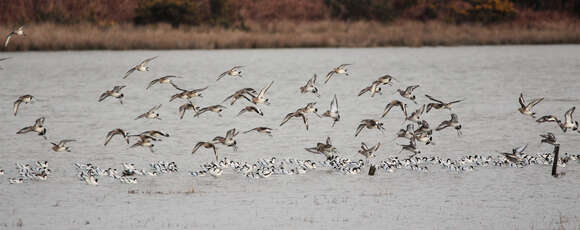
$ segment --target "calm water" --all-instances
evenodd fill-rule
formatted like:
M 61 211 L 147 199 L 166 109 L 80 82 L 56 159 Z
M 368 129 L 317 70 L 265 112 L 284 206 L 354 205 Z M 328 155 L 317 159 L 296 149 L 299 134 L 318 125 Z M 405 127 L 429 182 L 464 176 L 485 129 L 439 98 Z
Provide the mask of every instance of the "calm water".
M 430 173 L 399 172 L 375 177 L 336 175 L 321 171 L 299 176 L 272 177 L 262 180 L 249 180 L 227 170 L 221 178 L 188 176 L 188 171 L 214 158 L 209 151 L 202 150 L 192 156 L 190 151 L 197 141 L 208 141 L 232 128 L 245 130 L 259 126 L 276 128 L 273 138 L 255 134 L 238 136 L 239 152 L 219 148 L 222 157 L 247 161 L 275 156 L 281 158 L 319 159 L 303 150 L 330 135 L 341 153 L 355 158 L 361 141 L 384 144 L 377 159 L 399 153 L 400 148 L 393 139 L 395 132 L 401 128 L 402 113 L 395 109 L 383 120 L 386 130 L 384 136 L 373 130 L 354 138 L 355 127 L 361 119 L 380 117 L 385 105 L 393 99 L 402 99 L 394 90 L 414 84 L 422 85 L 415 91 L 419 104 L 429 102 L 423 95 L 428 94 L 446 101 L 466 99 L 454 109 L 463 125 L 463 136 L 458 137 L 453 129 L 434 133 L 434 145 L 420 147 L 425 154 L 456 158 L 469 154 L 497 155 L 494 151 L 506 151 L 517 145 L 529 143 L 528 152 L 551 152 L 550 146 L 540 145 L 538 134 L 548 131 L 558 134 L 564 152 L 577 153 L 580 146 L 580 133 L 563 134 L 555 125 L 540 125 L 517 112 L 519 92 L 524 92 L 527 98 L 546 97 L 535 109 L 540 115 L 555 114 L 560 118 L 569 107 L 580 106 L 580 46 L 501 46 L 497 47 L 253 50 L 195 51 L 127 51 L 2 53 L 13 58 L 2 62 L 0 97 L 4 102 L 0 114 L 0 167 L 8 170 L 0 179 L 0 227 L 14 228 L 21 218 L 24 228 L 141 228 L 294 229 L 298 228 L 345 229 L 354 227 L 444 229 L 452 228 L 513 229 L 580 228 L 580 165 L 574 162 L 563 169 L 568 175 L 556 180 L 549 176 L 549 167 L 536 166 L 520 169 L 482 169 L 460 175 L 435 169 Z M 157 85 L 148 90 L 144 89 L 150 81 L 164 75 L 179 75 L 176 84 L 189 89 L 209 86 L 203 98 L 193 100 L 199 106 L 218 104 L 227 96 L 242 87 L 262 88 L 271 81 L 276 81 L 267 95 L 273 104 L 263 107 L 264 117 L 249 113 L 235 117 L 245 102 L 228 107 L 221 118 L 212 112 L 195 119 L 189 112 L 183 120 L 178 120 L 178 108 L 183 101 L 168 102 L 170 96 L 178 92 L 169 85 Z M 75 177 L 74 162 L 92 162 L 104 168 L 112 167 L 121 168 L 121 162 L 132 162 L 145 169 L 148 163 L 159 160 L 176 161 L 181 170 L 180 174 L 157 177 L 142 177 L 136 186 L 105 180 L 97 187 L 84 185 Z M 130 149 L 117 138 L 103 148 L 105 134 L 116 127 L 136 132 L 152 129 L 164 130 L 173 136 L 156 144 L 156 154 L 140 148 Z M 327 110 L 333 94 L 337 94 L 342 119 L 332 129 L 330 120 L 310 116 L 310 131 L 306 131 L 300 121 L 292 120 L 282 127 L 277 126 L 284 115 L 309 102 L 317 101 L 319 110 Z M 7 178 L 16 174 L 14 162 L 29 163 L 38 160 L 48 160 L 53 173 L 47 182 L 9 185 Z M 39 116 L 46 116 L 49 140 L 76 139 L 71 153 L 55 153 L 50 150 L 50 143 L 35 135 L 15 135 L 16 130 L 32 124 Z M 352 63 L 350 77 L 337 76 L 326 85 L 318 85 L 322 96 L 300 95 L 299 88 L 315 73 L 322 76 L 340 63 Z M 385 72 L 396 76 L 400 81 L 383 89 L 384 95 L 356 97 L 357 93 Z M 98 104 L 98 96 L 115 85 L 126 85 L 124 106 L 110 98 Z M 143 59 L 158 55 L 149 72 L 136 72 L 125 80 L 121 79 L 125 72 Z M 19 96 L 27 93 L 37 96 L 42 101 L 21 106 L 18 117 L 11 116 L 12 103 Z M 246 65 L 244 78 L 215 80 L 217 75 L 235 65 Z M 133 120 L 155 104 L 163 104 L 160 113 L 163 120 Z M 432 111 L 424 117 L 434 126 L 449 118 L 449 111 Z M 164 194 L 127 194 L 132 189 Z M 187 195 L 175 193 L 191 190 L 192 185 L 196 193 Z

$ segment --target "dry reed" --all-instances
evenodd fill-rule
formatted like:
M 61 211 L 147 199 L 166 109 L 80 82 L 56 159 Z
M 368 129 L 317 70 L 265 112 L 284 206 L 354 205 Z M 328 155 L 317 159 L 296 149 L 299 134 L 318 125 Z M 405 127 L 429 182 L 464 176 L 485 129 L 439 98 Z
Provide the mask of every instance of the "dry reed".
M 566 21 L 501 24 L 489 26 L 470 24 L 459 25 L 436 22 L 399 21 L 391 24 L 383 24 L 375 22 L 361 22 L 323 21 L 297 23 L 289 21 L 281 21 L 264 24 L 248 22 L 248 30 L 227 29 L 203 26 L 174 29 L 167 25 L 136 26 L 130 25 L 116 25 L 108 27 L 100 27 L 89 24 L 63 25 L 51 24 L 34 24 L 26 26 L 25 31 L 29 36 L 13 38 L 5 51 L 40 50 L 89 50 L 104 49 L 119 50 L 142 49 L 218 49 L 241 48 L 282 48 L 305 47 L 371 47 L 394 46 L 442 46 L 475 45 L 526 44 L 547 44 L 580 43 L 580 23 L 571 20 Z M 12 28 L 0 25 L 0 33 L 7 35 Z

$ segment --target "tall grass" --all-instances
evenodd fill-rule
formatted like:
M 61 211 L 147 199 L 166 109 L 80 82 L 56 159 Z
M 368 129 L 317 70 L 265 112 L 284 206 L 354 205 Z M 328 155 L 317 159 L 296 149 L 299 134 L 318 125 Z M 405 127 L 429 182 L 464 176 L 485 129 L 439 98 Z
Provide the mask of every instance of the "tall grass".
M 242 30 L 203 26 L 189 27 L 185 26 L 175 29 L 168 25 L 134 26 L 129 24 L 101 27 L 89 24 L 62 25 L 49 23 L 27 25 L 25 29 L 26 37 L 14 37 L 4 51 L 25 50 L 80 50 L 103 49 L 123 50 L 136 49 L 216 49 L 239 48 L 280 48 L 303 47 L 370 47 L 393 46 L 441 46 L 474 45 L 525 44 L 545 44 L 580 43 L 580 23 L 575 21 L 566 21 L 519 23 L 510 23 L 484 26 L 475 24 L 465 24 L 459 25 L 436 22 L 399 21 L 389 24 L 363 21 L 355 22 L 333 21 L 324 20 L 322 21 L 298 23 L 293 21 L 280 21 L 268 23 L 246 23 L 248 30 Z M 8 34 L 12 27 L 0 26 L 0 34 Z

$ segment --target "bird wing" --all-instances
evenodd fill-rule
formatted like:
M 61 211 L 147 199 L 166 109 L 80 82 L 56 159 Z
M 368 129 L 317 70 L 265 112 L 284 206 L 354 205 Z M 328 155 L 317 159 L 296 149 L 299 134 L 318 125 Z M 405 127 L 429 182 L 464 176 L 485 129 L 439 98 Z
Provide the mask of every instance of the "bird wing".
M 5 61 L 3 60 L 11 59 L 11 57 L 7 57 L 5 58 L 0 58 L 0 61 Z
M 518 100 L 521 107 L 524 108 L 526 107 L 525 102 L 525 100 L 523 96 L 523 93 L 520 93 L 520 96 Z
M 464 101 L 463 98 L 462 100 L 458 100 L 447 103 L 449 105 L 450 105 Z
M 362 150 L 367 151 L 368 150 L 368 146 L 365 144 L 367 143 L 361 142 L 361 148 Z
M 528 144 L 526 144 L 524 145 L 513 149 L 513 154 L 520 154 L 527 148 Z
M 110 95 L 109 91 L 105 91 L 107 92 L 102 93 L 99 98 L 99 102 L 103 101 L 105 99 L 109 96 L 110 96 Z
M 360 96 L 367 92 L 371 90 L 372 86 L 369 86 L 363 89 L 359 92 L 358 96 Z
M 63 139 L 65 140 L 61 140 L 58 145 L 61 146 L 62 146 L 67 143 L 73 142 L 77 141 L 73 139 Z
M 308 120 L 306 116 L 304 114 L 300 113 L 299 112 L 299 116 L 301 116 L 303 120 L 304 125 L 305 123 L 306 129 L 307 130 L 309 129 Z
M 161 108 L 162 104 L 158 104 L 160 105 L 157 105 L 153 107 L 148 111 L 151 112 L 152 112 L 157 110 Z
M 531 108 L 532 107 L 533 107 L 537 104 L 541 102 L 544 98 L 537 98 L 539 99 L 535 99 L 528 104 L 527 107 Z
M 338 66 L 338 68 L 343 68 L 352 64 L 340 64 L 342 65 Z
M 359 134 L 365 126 L 365 124 L 362 124 L 358 125 L 358 126 L 355 133 L 355 137 L 359 135 Z
M 198 142 L 194 147 L 192 151 L 192 155 L 193 154 L 205 143 L 203 142 Z
M 436 99 L 429 95 L 425 94 L 426 97 L 431 100 L 437 102 L 441 104 L 445 104 L 441 101 Z
M 229 70 L 225 72 L 224 72 L 217 77 L 216 81 L 218 81 L 226 75 L 228 74 Z
M 27 133 L 33 130 L 33 126 L 30 126 L 23 128 L 19 130 L 16 134 L 22 134 Z
M 171 85 L 178 90 L 183 91 L 183 92 L 188 91 L 180 88 L 172 82 L 170 82 Z
M 15 101 L 13 107 L 13 112 L 14 116 L 16 116 L 20 105 L 22 102 L 23 101 L 19 99 Z
M 237 133 L 236 134 L 236 130 L 235 128 L 233 129 L 228 130 L 226 134 L 226 138 L 230 138 L 230 139 L 234 137 Z
M 568 121 L 573 122 L 573 114 L 575 110 L 575 106 L 571 108 L 565 113 L 565 119 L 568 123 Z
M 326 140 L 326 144 L 328 145 L 332 145 L 331 140 L 332 139 L 328 136 Z
M 270 84 L 269 84 L 264 88 L 260 91 L 259 96 L 260 97 L 264 97 L 265 94 L 272 85 L 274 82 L 273 80 Z
M 126 73 L 123 78 L 124 79 L 125 79 L 132 73 L 136 70 L 136 67 L 134 67 L 132 68 L 126 72 Z
M 160 79 L 154 79 L 156 80 L 152 80 L 146 88 L 147 89 L 148 89 L 152 86 L 160 81 Z
M 439 131 L 444 129 L 450 126 L 450 121 L 444 121 L 440 123 L 436 129 L 436 131 Z
M 405 91 L 406 93 L 410 93 L 414 90 L 420 86 L 418 85 L 411 85 L 413 86 L 408 86 Z
M 207 85 L 206 87 L 192 90 L 194 92 L 201 92 L 207 89 L 208 87 Z
M 280 126 L 284 125 L 287 122 L 293 117 L 296 115 L 296 112 L 292 112 L 292 113 L 287 114 L 281 122 Z
M 381 144 L 379 141 L 373 148 L 373 151 L 378 151 L 379 147 L 380 149 Z
M 331 78 L 334 74 L 336 72 L 333 70 L 329 72 L 326 76 L 324 81 L 325 85 Z
M 145 65 L 149 63 L 151 61 L 157 58 L 159 56 L 154 56 L 156 57 L 153 57 L 146 59 L 139 64 L 144 65 Z
M 333 101 L 331 102 L 330 109 L 331 112 L 336 113 L 338 112 L 338 101 L 336 95 L 335 93 Z
M 10 33 L 6 38 L 5 42 L 4 47 L 8 47 L 7 46 L 12 36 L 12 33 Z
M 316 84 L 317 76 L 317 74 L 314 74 L 312 78 L 311 77 L 312 85 Z
M 146 113 L 144 113 L 140 115 L 133 120 L 139 120 L 137 119 L 143 118 L 148 114 Z

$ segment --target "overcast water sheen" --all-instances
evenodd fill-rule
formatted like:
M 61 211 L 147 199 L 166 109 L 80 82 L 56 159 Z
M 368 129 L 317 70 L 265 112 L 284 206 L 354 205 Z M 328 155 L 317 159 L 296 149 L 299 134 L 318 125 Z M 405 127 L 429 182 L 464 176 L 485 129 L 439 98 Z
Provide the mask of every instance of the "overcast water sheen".
M 303 175 L 277 176 L 256 180 L 248 179 L 227 169 L 220 178 L 189 176 L 189 170 L 199 170 L 199 165 L 213 159 L 213 154 L 203 148 L 193 156 L 190 152 L 197 141 L 208 141 L 232 128 L 245 130 L 260 126 L 275 127 L 273 138 L 253 133 L 237 137 L 239 152 L 218 145 L 220 156 L 247 162 L 272 157 L 322 160 L 321 156 L 303 151 L 330 136 L 341 154 L 354 158 L 362 140 L 373 145 L 379 140 L 383 145 L 375 161 L 398 154 L 403 140 L 393 141 L 395 132 L 402 128 L 402 113 L 396 108 L 384 119 L 385 135 L 366 129 L 356 139 L 353 132 L 361 119 L 379 118 L 386 104 L 394 99 L 404 100 L 413 111 L 417 106 L 394 93 L 396 89 L 415 84 L 421 85 L 415 92 L 419 104 L 428 103 L 427 94 L 446 101 L 466 99 L 452 109 L 463 125 L 463 137 L 450 128 L 433 134 L 435 145 L 419 146 L 425 156 L 437 155 L 454 159 L 470 154 L 497 155 L 496 151 L 510 151 L 513 147 L 529 143 L 528 153 L 552 151 L 549 145 L 539 145 L 539 134 L 549 131 L 556 133 L 562 144 L 561 152 L 579 153 L 580 134 L 576 132 L 563 133 L 553 124 L 539 124 L 517 112 L 519 92 L 524 92 L 526 98 L 546 97 L 535 109 L 538 115 L 554 114 L 560 118 L 569 107 L 580 106 L 580 45 L 557 46 L 515 46 L 428 48 L 314 49 L 174 51 L 93 51 L 1 53 L 0 57 L 14 57 L 0 63 L 0 97 L 3 101 L 0 111 L 0 167 L 7 171 L 0 179 L 0 228 L 17 228 L 21 222 L 24 229 L 350 229 L 362 227 L 379 229 L 580 229 L 580 164 L 571 161 L 562 171 L 568 175 L 557 179 L 550 177 L 550 166 L 532 166 L 524 168 L 483 168 L 461 174 L 435 168 L 428 173 L 400 170 L 388 175 L 381 171 L 378 176 L 345 175 L 319 170 Z M 183 120 L 178 119 L 178 109 L 183 100 L 168 101 L 170 96 L 178 92 L 168 84 L 156 85 L 145 91 L 148 82 L 164 75 L 184 76 L 175 84 L 188 89 L 208 87 L 202 98 L 192 100 L 197 106 L 220 104 L 226 96 L 243 87 L 261 88 L 271 81 L 276 81 L 267 94 L 271 106 L 262 106 L 264 117 L 249 113 L 234 117 L 247 101 L 228 106 L 221 118 L 210 111 L 195 119 L 189 110 Z M 180 169 L 179 174 L 154 177 L 139 177 L 139 184 L 130 185 L 104 178 L 98 186 L 89 186 L 80 181 L 73 166 L 74 162 L 93 163 L 102 168 L 121 168 L 121 162 L 133 162 L 140 168 L 148 168 L 148 163 L 159 160 L 175 161 Z M 106 133 L 115 128 L 122 128 L 134 133 L 155 128 L 172 134 L 156 145 L 154 154 L 143 148 L 129 148 L 116 136 L 106 148 L 103 144 Z M 330 119 L 310 115 L 310 130 L 306 131 L 300 119 L 292 120 L 279 128 L 283 116 L 310 102 L 316 101 L 321 113 L 327 110 L 334 93 L 338 97 L 341 120 L 332 129 Z M 10 185 L 7 178 L 16 176 L 15 162 L 31 163 L 47 159 L 53 172 L 47 181 Z M 71 145 L 72 152 L 52 152 L 49 142 L 34 134 L 15 135 L 20 128 L 31 125 L 39 116 L 45 116 L 49 140 L 76 139 Z M 349 70 L 351 76 L 337 75 L 325 85 L 319 84 L 321 98 L 299 94 L 299 88 L 315 73 L 319 75 L 319 83 L 330 69 L 342 63 L 351 63 Z M 378 77 L 388 73 L 399 79 L 392 87 L 383 87 L 383 95 L 357 97 L 358 92 Z M 97 103 L 99 95 L 116 85 L 126 85 L 124 105 L 112 98 Z M 142 60 L 153 56 L 160 56 L 151 63 L 151 72 L 136 72 L 123 80 L 124 73 Z M 38 103 L 22 105 L 17 117 L 12 116 L 12 103 L 23 94 L 31 94 L 39 98 Z M 215 80 L 219 74 L 236 65 L 245 65 L 243 78 Z M 161 120 L 133 120 L 156 104 L 163 104 L 160 110 Z M 450 111 L 436 111 L 423 116 L 433 127 L 449 117 Z M 146 193 L 129 194 L 128 190 L 138 190 Z M 194 194 L 182 194 L 194 187 Z

